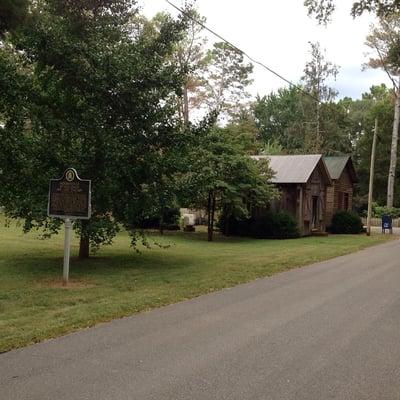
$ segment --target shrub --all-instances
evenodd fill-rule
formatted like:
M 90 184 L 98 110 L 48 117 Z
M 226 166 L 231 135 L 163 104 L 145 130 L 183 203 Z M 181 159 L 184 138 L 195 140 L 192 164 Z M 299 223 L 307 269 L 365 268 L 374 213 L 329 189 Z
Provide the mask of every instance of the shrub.
M 164 229 L 170 231 L 177 231 L 181 229 L 179 224 L 169 224 L 164 226 Z
M 283 212 L 269 212 L 264 216 L 255 218 L 239 219 L 232 217 L 228 218 L 222 217 L 219 224 L 222 232 L 226 234 L 266 239 L 282 239 L 295 238 L 300 236 L 296 220 L 288 214 Z
M 400 215 L 400 210 L 399 208 L 383 206 L 379 206 L 377 203 L 373 203 L 372 206 L 372 216 L 376 218 L 382 218 L 383 214 L 389 216 L 393 218 L 398 218 Z
M 363 225 L 361 219 L 358 214 L 351 211 L 341 210 L 335 213 L 332 219 L 331 225 L 328 229 L 331 233 L 338 234 L 358 234 L 364 231 Z
M 163 221 L 163 228 L 166 230 L 180 230 L 179 226 L 180 210 L 179 208 L 168 208 L 164 210 Z M 160 217 L 157 215 L 149 215 L 144 217 L 143 217 L 140 223 L 140 228 L 145 229 L 159 229 L 160 221 Z

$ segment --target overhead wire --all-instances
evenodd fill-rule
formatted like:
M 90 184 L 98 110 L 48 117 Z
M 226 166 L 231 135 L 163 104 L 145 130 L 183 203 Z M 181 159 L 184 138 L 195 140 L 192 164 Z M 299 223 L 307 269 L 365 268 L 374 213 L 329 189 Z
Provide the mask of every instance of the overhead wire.
M 173 3 L 169 0 L 165 0 L 168 4 L 200 26 L 204 29 L 224 42 L 230 46 L 234 49 L 242 54 L 251 61 L 251 62 L 260 66 L 280 79 L 288 84 L 292 87 L 300 91 L 311 98 L 316 102 L 321 103 L 320 99 L 312 95 L 301 87 L 295 84 L 291 81 L 262 62 L 257 60 L 241 49 L 230 41 L 225 38 L 207 26 L 202 22 L 198 20 L 191 15 L 183 9 Z

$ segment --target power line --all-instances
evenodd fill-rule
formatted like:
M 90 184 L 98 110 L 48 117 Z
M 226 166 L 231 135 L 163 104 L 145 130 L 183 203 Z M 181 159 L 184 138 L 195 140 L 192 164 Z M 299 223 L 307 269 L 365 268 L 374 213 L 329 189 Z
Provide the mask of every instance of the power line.
M 225 38 L 207 26 L 203 23 L 192 16 L 184 10 L 174 4 L 170 0 L 165 0 L 168 4 L 200 26 L 218 38 L 223 41 L 246 57 L 252 62 L 260 66 L 276 76 L 288 84 L 292 87 L 297 89 L 311 98 L 318 103 L 322 102 L 317 98 L 312 95 L 299 86 L 295 84 L 277 72 L 260 61 L 257 60 Z

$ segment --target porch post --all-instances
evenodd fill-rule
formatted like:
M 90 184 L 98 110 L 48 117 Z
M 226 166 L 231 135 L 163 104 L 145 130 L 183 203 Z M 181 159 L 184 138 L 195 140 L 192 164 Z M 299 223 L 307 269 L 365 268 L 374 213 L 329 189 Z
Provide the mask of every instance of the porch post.
M 304 227 L 303 208 L 303 189 L 302 185 L 299 185 L 299 202 L 298 219 L 298 223 L 300 234 L 303 235 L 304 233 Z

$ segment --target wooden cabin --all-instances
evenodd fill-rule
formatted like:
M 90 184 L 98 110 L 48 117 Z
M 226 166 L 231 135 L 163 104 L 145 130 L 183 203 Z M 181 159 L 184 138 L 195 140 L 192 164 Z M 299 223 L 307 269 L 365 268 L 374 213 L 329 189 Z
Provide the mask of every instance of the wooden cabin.
M 325 231 L 326 213 L 326 205 L 327 191 L 331 184 L 331 179 L 324 161 L 322 155 L 278 155 L 274 156 L 253 156 L 254 159 L 268 159 L 270 168 L 276 173 L 271 181 L 279 187 L 281 194 L 280 199 L 274 202 L 270 206 L 271 209 L 285 211 L 292 215 L 298 222 L 299 231 L 303 235 L 308 235 L 315 231 Z
M 331 222 L 332 218 L 336 211 L 341 210 L 352 210 L 354 185 L 357 181 L 357 177 L 352 160 L 350 156 L 332 156 L 330 157 L 324 157 L 324 161 L 332 180 L 332 186 L 329 187 L 327 191 L 325 223 L 328 227 Z

